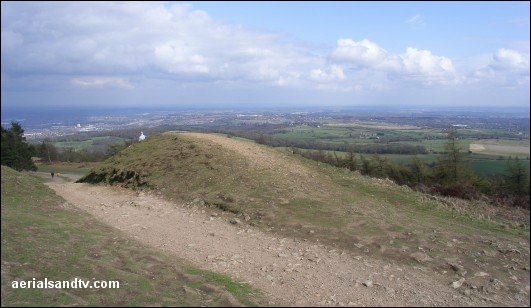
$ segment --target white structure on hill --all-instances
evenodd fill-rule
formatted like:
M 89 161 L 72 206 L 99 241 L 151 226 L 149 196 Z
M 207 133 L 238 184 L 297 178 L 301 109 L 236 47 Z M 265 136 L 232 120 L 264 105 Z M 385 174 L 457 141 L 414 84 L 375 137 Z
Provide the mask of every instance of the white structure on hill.
M 141 134 L 139 137 L 139 141 L 141 141 L 145 140 L 146 137 L 143 133 L 142 131 Z

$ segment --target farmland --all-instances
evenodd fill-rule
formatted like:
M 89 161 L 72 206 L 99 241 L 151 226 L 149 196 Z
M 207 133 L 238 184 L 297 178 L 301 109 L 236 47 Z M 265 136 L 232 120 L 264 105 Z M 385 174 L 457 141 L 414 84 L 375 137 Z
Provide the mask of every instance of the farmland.
M 54 142 L 54 145 L 58 148 L 62 149 L 71 148 L 75 151 L 83 150 L 96 151 L 107 148 L 112 145 L 123 145 L 127 139 L 121 137 L 105 136 L 99 136 L 97 137 L 93 137 L 83 140 L 68 140 L 68 138 L 64 138 L 67 140 Z
M 434 128 L 425 128 L 403 125 L 397 125 L 373 122 L 341 123 L 314 126 L 304 125 L 297 126 L 286 129 L 279 129 L 271 134 L 272 136 L 292 141 L 316 141 L 325 144 L 348 145 L 403 145 L 420 146 L 426 149 L 426 153 L 416 154 L 419 158 L 428 164 L 432 164 L 437 161 L 437 157 L 444 151 L 446 130 Z M 523 160 L 523 164 L 529 169 L 530 165 L 529 161 L 530 139 L 519 138 L 516 134 L 513 138 L 479 139 L 475 136 L 490 136 L 497 133 L 501 134 L 500 130 L 486 129 L 464 129 L 458 128 L 459 142 L 463 152 L 468 152 L 467 159 L 472 169 L 478 174 L 487 176 L 498 174 L 504 174 L 507 170 L 507 159 L 517 157 Z M 381 154 L 394 162 L 408 164 L 413 156 L 409 154 Z M 338 155 L 347 155 L 344 151 L 339 151 Z

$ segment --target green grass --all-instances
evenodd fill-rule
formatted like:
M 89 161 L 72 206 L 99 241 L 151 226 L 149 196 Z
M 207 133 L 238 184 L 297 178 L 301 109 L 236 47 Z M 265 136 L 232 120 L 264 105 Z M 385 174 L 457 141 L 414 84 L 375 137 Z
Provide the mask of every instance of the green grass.
M 89 139 L 80 141 L 63 141 L 55 142 L 54 145 L 59 148 L 72 148 L 74 151 L 85 150 L 99 144 L 118 145 L 122 145 L 126 143 L 126 138 L 107 136 L 103 136 L 101 137 L 93 137 Z
M 282 129 L 274 136 L 292 140 L 310 140 L 326 142 L 336 144 L 342 144 L 346 143 L 359 145 L 374 144 L 382 142 L 376 139 L 368 139 L 379 134 L 381 138 L 410 138 L 414 140 L 400 141 L 393 141 L 392 144 L 400 144 L 416 146 L 423 146 L 430 152 L 442 152 L 447 141 L 444 133 L 439 130 L 433 129 L 402 130 L 396 129 L 390 130 L 365 127 L 348 127 L 328 126 L 314 127 L 302 125 L 287 129 Z M 499 173 L 504 174 L 506 171 L 506 164 L 498 159 L 499 155 L 494 152 L 486 151 L 474 153 L 474 157 L 471 160 L 471 168 L 481 175 L 491 175 Z M 483 133 L 487 136 L 498 133 L 506 133 L 505 131 L 495 130 L 481 130 L 459 129 L 460 141 L 463 152 L 468 152 L 470 144 L 478 142 L 477 138 L 471 138 L 466 136 L 476 135 L 479 133 Z M 529 140 L 519 140 L 502 138 L 495 141 L 500 145 L 529 147 Z M 390 154 L 382 154 L 396 162 L 410 163 L 412 155 Z M 431 163 L 435 161 L 438 154 L 427 154 L 423 155 L 417 155 L 427 163 Z M 509 148 L 503 155 L 507 158 L 508 155 L 519 156 L 522 160 L 529 156 L 518 152 L 511 152 Z
M 91 168 L 96 164 L 94 163 L 64 163 L 54 162 L 56 163 L 49 164 L 41 163 L 37 164 L 37 171 L 49 173 L 53 171 L 61 173 L 67 173 L 79 175 L 83 175 L 89 172 Z
M 260 293 L 246 285 L 235 282 L 226 276 L 195 269 L 185 261 L 165 255 L 128 238 L 120 232 L 100 223 L 86 213 L 62 206 L 65 202 L 38 179 L 2 166 L 1 189 L 2 274 L 1 281 L 2 295 L 1 306 L 76 306 L 195 306 L 258 305 L 262 302 Z M 116 280 L 120 282 L 120 289 L 13 289 L 10 284 L 15 280 L 40 280 L 46 278 L 50 280 L 70 280 L 76 277 L 85 280 Z

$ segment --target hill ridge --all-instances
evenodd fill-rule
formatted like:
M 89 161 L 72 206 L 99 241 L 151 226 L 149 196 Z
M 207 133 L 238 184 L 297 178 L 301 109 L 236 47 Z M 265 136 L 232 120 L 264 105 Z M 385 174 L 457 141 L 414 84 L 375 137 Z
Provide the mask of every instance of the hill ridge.
M 529 263 L 529 227 L 486 217 L 493 209 L 484 204 L 448 198 L 455 208 L 472 209 L 486 218 L 479 218 L 461 213 L 432 197 L 395 184 L 390 181 L 369 178 L 359 174 L 285 153 L 269 147 L 216 134 L 184 133 L 171 132 L 153 136 L 124 150 L 91 172 L 84 181 L 108 182 L 114 171 L 139 173 L 151 191 L 171 201 L 216 208 L 231 213 L 245 225 L 249 224 L 276 234 L 326 245 L 332 249 L 342 249 L 353 255 L 391 260 L 400 264 L 421 266 L 444 275 L 449 283 L 460 277 L 452 265 L 458 262 L 468 273 L 485 272 L 517 290 L 522 290 L 522 284 L 529 283 L 528 270 L 520 265 Z M 479 286 L 489 289 L 487 278 L 470 284 L 475 291 Z M 512 264 L 516 270 L 507 273 L 505 264 Z M 516 248 L 521 254 L 503 253 Z M 299 172 L 289 173 L 291 167 Z M 517 277 L 517 285 L 511 276 Z

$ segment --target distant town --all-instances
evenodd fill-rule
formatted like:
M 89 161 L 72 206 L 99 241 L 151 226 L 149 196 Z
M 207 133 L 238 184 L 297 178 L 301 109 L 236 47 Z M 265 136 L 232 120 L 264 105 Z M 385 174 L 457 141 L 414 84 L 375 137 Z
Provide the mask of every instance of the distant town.
M 2 125 L 6 126 L 12 121 L 19 121 L 25 127 L 25 137 L 29 140 L 36 140 L 51 139 L 80 133 L 135 129 L 170 128 L 213 129 L 217 128 L 238 127 L 242 128 L 270 125 L 279 127 L 304 125 L 317 127 L 328 125 L 363 122 L 392 124 L 407 127 L 442 129 L 452 127 L 460 129 L 481 130 L 497 130 L 497 137 L 524 139 L 529 139 L 529 116 L 512 114 L 501 114 L 487 111 L 474 113 L 468 111 L 461 114 L 457 111 L 425 112 L 420 111 L 410 112 L 406 110 L 364 110 L 363 108 L 339 109 L 328 108 L 323 110 L 299 111 L 272 110 L 264 111 L 243 111 L 239 110 L 219 111 L 199 110 L 185 111 L 156 111 L 136 113 L 132 112 L 117 114 L 98 114 L 82 113 L 65 115 L 63 119 L 55 119 L 32 117 L 20 117 L 2 118 Z

